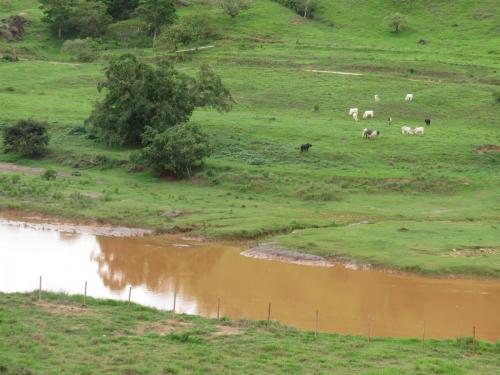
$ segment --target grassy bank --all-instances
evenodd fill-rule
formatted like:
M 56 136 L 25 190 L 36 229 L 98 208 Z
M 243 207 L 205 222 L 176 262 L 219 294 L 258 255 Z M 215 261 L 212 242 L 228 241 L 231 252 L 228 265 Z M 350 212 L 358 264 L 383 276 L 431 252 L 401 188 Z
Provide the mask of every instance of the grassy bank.
M 92 64 L 75 62 L 73 56 L 60 51 L 61 43 L 50 37 L 35 0 L 0 4 L 0 17 L 25 12 L 30 21 L 24 41 L 0 44 L 1 51 L 14 49 L 22 60 L 16 63 L 0 62 L 0 127 L 27 116 L 48 121 L 52 137 L 46 159 L 28 160 L 0 152 L 0 161 L 36 168 L 52 168 L 64 174 L 53 181 L 42 181 L 35 171 L 15 172 L 0 167 L 0 205 L 69 217 L 156 228 L 165 231 L 190 231 L 210 237 L 277 240 L 283 246 L 329 257 L 346 257 L 383 266 L 429 273 L 500 276 L 500 245 L 498 233 L 500 182 L 500 152 L 482 152 L 484 144 L 500 144 L 498 125 L 500 106 L 493 104 L 492 93 L 498 89 L 499 75 L 495 1 L 443 3 L 424 1 L 396 4 L 392 1 L 337 2 L 320 1 L 317 20 L 303 20 L 273 1 L 259 0 L 233 20 L 221 13 L 218 7 L 197 0 L 178 11 L 181 16 L 201 10 L 214 14 L 221 38 L 208 42 L 216 47 L 193 55 L 177 65 L 178 69 L 191 74 L 204 62 L 214 66 L 238 102 L 233 111 L 225 115 L 209 110 L 197 110 L 192 119 L 208 133 L 215 150 L 204 169 L 189 181 L 161 180 L 147 171 L 131 173 L 128 161 L 132 149 L 110 148 L 87 138 L 80 128 L 99 95 L 95 86 L 103 77 L 102 69 L 110 56 L 131 51 L 149 62 L 169 56 L 167 52 L 148 48 L 129 50 L 106 47 Z M 383 27 L 383 17 L 394 10 L 409 14 L 410 30 L 395 36 Z M 422 126 L 426 115 L 433 121 L 423 137 L 403 137 L 399 131 L 401 125 Z M 376 119 L 356 123 L 346 115 L 346 108 L 375 109 Z M 382 137 L 372 140 L 361 139 L 362 128 L 380 129 Z M 356 72 L 357 76 L 309 72 L 313 70 Z M 306 141 L 314 144 L 310 152 L 301 154 L 297 148 Z M 411 91 L 416 99 L 408 104 L 402 98 Z M 367 221 L 375 225 L 351 227 L 347 225 Z M 384 121 L 389 114 L 395 119 L 391 128 Z M 453 253 L 453 249 L 466 250 L 463 257 Z M 417 43 L 422 37 L 430 42 L 424 46 Z M 379 94 L 382 101 L 374 103 L 373 94 Z M 79 177 L 69 175 L 77 170 Z
M 86 307 L 82 307 L 82 296 L 70 296 L 43 292 L 42 301 L 38 301 L 35 294 L 0 294 L 0 374 L 134 374 L 235 373 L 370 374 L 496 374 L 500 369 L 500 345 L 478 341 L 475 351 L 470 337 L 444 341 L 426 340 L 423 348 L 420 340 L 375 338 L 368 342 L 367 338 L 320 333 L 316 338 L 312 332 L 302 332 L 273 323 L 269 326 L 264 322 L 216 320 L 178 314 L 173 320 L 171 314 L 133 304 L 129 311 L 125 302 L 89 299 Z

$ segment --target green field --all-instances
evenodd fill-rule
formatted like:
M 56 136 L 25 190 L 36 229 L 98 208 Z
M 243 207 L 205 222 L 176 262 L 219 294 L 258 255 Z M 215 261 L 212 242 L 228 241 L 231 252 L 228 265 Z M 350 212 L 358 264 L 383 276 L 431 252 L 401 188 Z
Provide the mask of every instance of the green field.
M 83 297 L 44 293 L 40 302 L 35 294 L 0 294 L 0 374 L 7 374 L 183 374 L 231 373 L 254 374 L 332 374 L 497 374 L 500 367 L 500 345 L 481 342 L 474 345 L 472 338 L 440 341 L 411 339 L 366 338 L 320 333 L 316 338 L 313 332 L 301 332 L 272 322 L 268 327 L 267 322 L 233 321 L 226 319 L 217 320 L 177 314 L 174 320 L 171 314 L 133 304 L 128 311 L 126 303 L 121 302 L 89 299 L 86 307 L 82 307 Z
M 0 62 L 0 127 L 26 117 L 49 121 L 52 136 L 47 157 L 39 160 L 28 160 L 0 152 L 0 161 L 31 167 L 53 168 L 60 172 L 81 171 L 81 177 L 60 177 L 53 181 L 42 181 L 37 174 L 0 172 L 0 206 L 32 210 L 80 220 L 95 219 L 99 221 L 157 228 L 163 231 L 186 230 L 209 237 L 262 240 L 330 258 L 341 257 L 385 267 L 436 274 L 462 274 L 500 277 L 500 153 L 474 151 L 485 144 L 500 144 L 500 106 L 495 104 L 492 94 L 500 88 L 500 17 L 496 0 L 440 2 L 421 0 L 408 2 L 380 1 L 320 1 L 316 20 L 304 20 L 273 1 L 255 0 L 251 8 L 232 20 L 208 1 L 192 1 L 190 6 L 178 9 L 181 16 L 203 9 L 216 17 L 220 38 L 205 42 L 216 47 L 192 54 L 188 60 L 177 64 L 178 69 L 193 75 L 202 63 L 209 63 L 222 78 L 238 103 L 228 115 L 205 109 L 195 111 L 192 120 L 208 132 L 215 151 L 203 170 L 187 182 L 160 179 L 147 172 L 131 173 L 126 163 L 133 149 L 111 149 L 70 130 L 82 125 L 99 96 L 95 84 L 104 78 L 102 70 L 110 56 L 131 51 L 150 63 L 172 55 L 162 50 L 105 48 L 96 63 L 74 63 L 73 56 L 60 52 L 62 43 L 50 37 L 35 0 L 0 2 L 0 18 L 25 11 L 30 21 L 27 38 L 17 43 L 0 43 L 0 55 L 15 50 L 21 62 Z M 394 10 L 409 15 L 409 30 L 396 35 L 383 28 L 383 18 Z M 424 117 L 431 116 L 432 124 L 423 136 L 401 136 L 401 125 L 424 126 Z M 376 119 L 356 122 L 346 115 L 348 107 L 376 110 Z M 381 130 L 380 138 L 367 141 L 360 136 L 364 127 Z M 362 75 L 314 73 L 307 70 L 351 72 Z M 308 142 L 314 145 L 308 153 L 299 153 L 299 145 Z M 407 92 L 416 95 L 413 103 L 403 101 Z M 389 114 L 395 119 L 391 128 L 384 121 Z M 381 102 L 374 103 L 373 94 L 380 94 Z M 170 211 L 183 212 L 171 218 Z M 420 46 L 419 39 L 429 42 Z

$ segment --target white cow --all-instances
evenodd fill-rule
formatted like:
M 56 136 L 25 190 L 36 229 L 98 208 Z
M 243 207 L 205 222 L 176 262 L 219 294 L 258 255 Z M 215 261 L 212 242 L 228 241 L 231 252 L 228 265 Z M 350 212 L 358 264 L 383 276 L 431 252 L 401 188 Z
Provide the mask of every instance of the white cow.
M 380 100 L 380 98 L 378 94 L 375 94 L 374 97 L 375 102 L 379 102 Z
M 358 113 L 356 112 L 352 114 L 352 118 L 356 121 L 358 121 Z
M 362 134 L 363 138 L 374 138 L 380 135 L 380 132 L 377 130 L 371 130 L 367 128 L 364 128 Z
M 354 114 L 355 112 L 357 115 L 358 111 L 358 108 L 350 108 L 349 110 L 349 114 L 350 116 Z
M 413 134 L 418 135 L 423 135 L 425 131 L 424 127 L 417 127 L 413 129 Z
M 365 111 L 363 115 L 363 119 L 372 118 L 374 117 L 374 111 L 372 110 L 369 110 Z
M 407 126 L 403 126 L 402 128 L 401 126 L 401 133 L 404 135 L 413 135 L 414 133 L 413 134 L 413 129 L 411 127 Z
M 412 95 L 414 94 L 407 94 L 405 98 L 405 101 L 412 101 L 414 96 Z

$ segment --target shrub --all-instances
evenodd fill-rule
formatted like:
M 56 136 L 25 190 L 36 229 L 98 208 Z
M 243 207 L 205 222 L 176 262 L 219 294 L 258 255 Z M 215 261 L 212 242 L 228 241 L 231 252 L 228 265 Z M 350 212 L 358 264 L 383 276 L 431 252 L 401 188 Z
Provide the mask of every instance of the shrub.
M 177 49 L 179 45 L 187 45 L 205 39 L 213 37 L 216 35 L 216 29 L 213 16 L 207 13 L 195 13 L 181 18 L 178 22 L 164 30 L 160 43 L 168 49 L 175 50 Z
M 224 12 L 232 18 L 234 18 L 239 15 L 240 12 L 249 8 L 251 6 L 250 5 L 247 1 L 243 0 L 221 0 L 220 5 Z
M 305 18 L 313 18 L 316 6 L 315 0 L 273 0 L 276 2 L 284 6 L 289 8 L 299 15 Z
M 500 105 L 500 91 L 496 91 L 491 95 L 493 95 L 493 99 L 495 104 Z
M 408 21 L 407 16 L 397 12 L 391 14 L 384 19 L 384 21 L 385 25 L 395 33 L 398 33 L 408 27 Z
M 140 19 L 131 19 L 113 23 L 108 29 L 108 33 L 109 37 L 118 42 L 122 45 L 126 47 L 145 47 L 150 46 L 150 40 L 147 34 L 148 26 L 146 22 Z
M 27 157 L 31 157 L 42 156 L 46 150 L 49 140 L 46 123 L 40 122 L 29 119 L 27 120 L 19 120 L 15 125 L 8 126 L 3 129 L 3 138 L 4 148 L 6 152 L 12 152 L 20 154 Z
M 195 125 L 191 124 L 182 124 L 168 129 L 160 133 L 158 133 L 151 129 L 145 138 L 148 144 L 141 153 L 142 160 L 156 172 L 161 175 L 174 174 L 179 177 L 191 177 L 193 170 L 202 166 L 204 158 L 210 156 L 212 149 L 207 139 L 207 135 Z
M 41 179 L 49 181 L 50 180 L 55 180 L 57 176 L 57 172 L 53 169 L 50 168 L 46 170 L 40 175 Z
M 61 50 L 64 52 L 69 53 L 76 56 L 76 60 L 80 62 L 91 62 L 96 60 L 97 54 L 95 48 L 95 42 L 90 38 L 83 39 L 79 39 L 69 40 L 65 41 Z

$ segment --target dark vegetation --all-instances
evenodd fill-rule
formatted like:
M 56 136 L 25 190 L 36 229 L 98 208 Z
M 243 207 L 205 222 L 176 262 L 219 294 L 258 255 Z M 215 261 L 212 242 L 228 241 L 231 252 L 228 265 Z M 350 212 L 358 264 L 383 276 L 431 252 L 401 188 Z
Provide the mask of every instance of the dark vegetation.
M 47 124 L 33 120 L 29 119 L 25 120 L 20 120 L 14 124 L 3 128 L 3 143 L 5 152 L 16 153 L 26 157 L 38 157 L 42 156 L 46 150 L 49 140 L 49 136 L 47 132 Z

